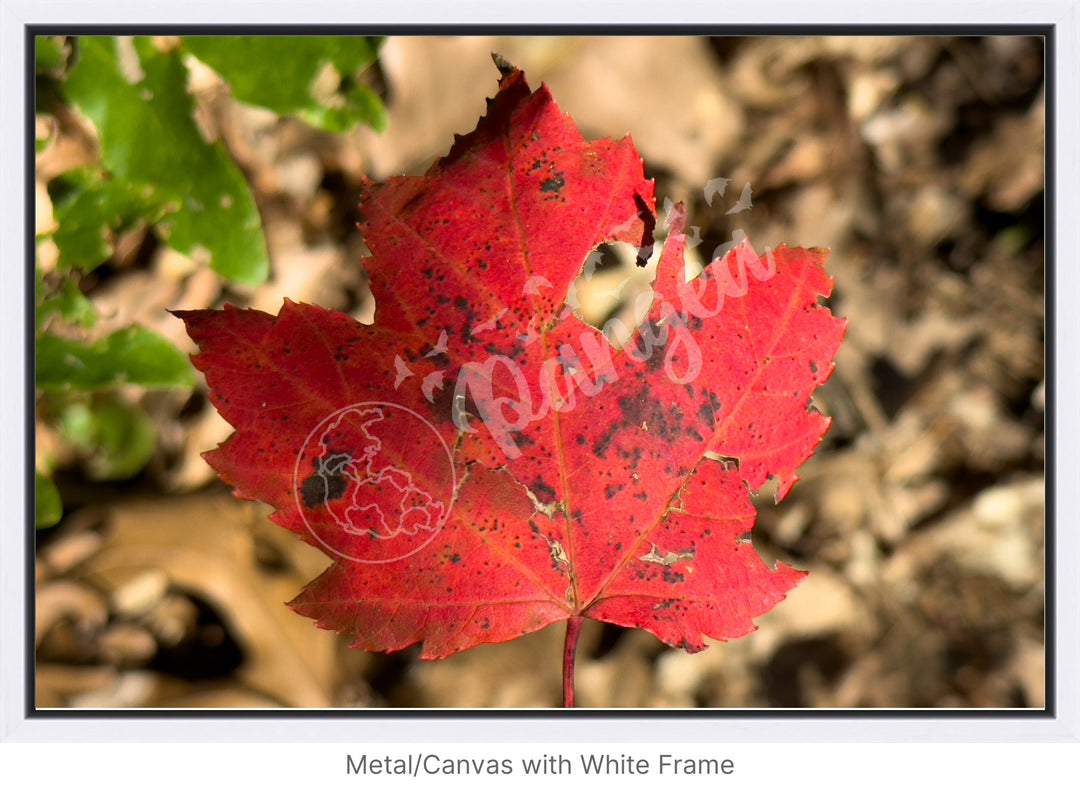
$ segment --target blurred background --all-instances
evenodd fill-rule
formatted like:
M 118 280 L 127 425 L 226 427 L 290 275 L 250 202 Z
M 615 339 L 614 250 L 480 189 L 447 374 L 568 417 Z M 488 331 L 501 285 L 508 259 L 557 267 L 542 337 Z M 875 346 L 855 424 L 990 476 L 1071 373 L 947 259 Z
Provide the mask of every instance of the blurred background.
M 356 227 L 359 179 L 422 173 L 474 124 L 498 86 L 492 51 L 524 69 L 533 87 L 544 81 L 587 138 L 633 136 L 659 200 L 684 201 L 704 254 L 745 233 L 758 250 L 783 244 L 827 247 L 835 291 L 828 305 L 849 324 L 832 379 L 813 396 L 833 425 L 782 504 L 763 489 L 753 543 L 766 561 L 781 560 L 811 573 L 750 635 L 689 656 L 644 633 L 587 622 L 579 649 L 577 698 L 584 707 L 750 707 L 889 708 L 1042 707 L 1044 703 L 1044 47 L 1033 37 L 854 37 L 684 38 L 598 37 L 394 37 L 368 43 L 371 57 L 335 56 L 335 69 L 312 73 L 319 107 L 287 107 L 258 93 L 279 84 L 271 66 L 254 82 L 211 44 L 166 38 L 87 43 L 55 36 L 38 42 L 37 261 L 38 269 L 36 651 L 37 707 L 550 707 L 560 703 L 562 623 L 511 642 L 475 648 L 439 662 L 420 662 L 415 648 L 388 655 L 359 652 L 284 607 L 330 560 L 265 519 L 270 508 L 234 499 L 199 456 L 231 433 L 205 398 L 205 384 L 183 361 L 194 348 L 168 310 L 238 304 L 277 313 L 284 298 L 336 307 L 370 322 L 375 304 L 358 261 L 365 250 Z M 188 191 L 166 168 L 184 142 L 94 103 L 108 85 L 159 102 L 169 79 L 190 99 L 174 113 L 193 123 L 218 155 L 192 154 L 249 187 L 255 230 L 266 250 L 233 274 L 221 268 L 231 244 L 185 229 Z M 132 158 L 116 154 L 124 130 L 138 130 L 150 176 L 130 173 Z M 99 363 L 106 376 L 91 384 L 63 370 L 72 353 Z M 118 367 L 109 359 L 133 351 L 156 366 Z M 753 206 L 733 209 L 747 185 Z M 624 303 L 595 310 L 601 316 L 625 312 Z M 243 196 L 222 209 L 242 214 Z

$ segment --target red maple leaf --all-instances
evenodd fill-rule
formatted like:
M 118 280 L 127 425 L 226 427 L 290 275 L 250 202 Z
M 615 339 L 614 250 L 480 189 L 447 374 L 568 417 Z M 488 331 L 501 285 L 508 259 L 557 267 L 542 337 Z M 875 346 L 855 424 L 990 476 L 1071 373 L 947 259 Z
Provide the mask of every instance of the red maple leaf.
M 372 254 L 364 260 L 377 305 L 374 325 L 366 326 L 339 312 L 286 301 L 278 316 L 233 308 L 178 313 L 201 350 L 193 361 L 206 375 L 212 402 L 237 431 L 206 458 L 238 496 L 272 504 L 273 520 L 327 551 L 336 561 L 290 604 L 294 610 L 353 638 L 354 648 L 391 651 L 422 641 L 421 658 L 440 658 L 481 643 L 501 642 L 568 619 L 566 676 L 570 703 L 574 646 L 584 617 L 647 630 L 667 644 L 698 652 L 708 637 L 721 640 L 743 635 L 805 575 L 782 564 L 770 570 L 747 540 L 755 514 L 747 494 L 773 475 L 782 498 L 829 424 L 807 404 L 811 391 L 828 378 L 845 325 L 817 303 L 832 290 L 820 250 L 778 248 L 761 260 L 745 242 L 686 283 L 682 206 L 671 212 L 648 317 L 622 351 L 574 315 L 567 290 L 596 246 L 615 240 L 651 248 L 655 200 L 630 139 L 586 141 L 543 86 L 531 93 L 521 72 L 504 66 L 500 89 L 475 129 L 424 175 L 363 186 L 361 227 Z

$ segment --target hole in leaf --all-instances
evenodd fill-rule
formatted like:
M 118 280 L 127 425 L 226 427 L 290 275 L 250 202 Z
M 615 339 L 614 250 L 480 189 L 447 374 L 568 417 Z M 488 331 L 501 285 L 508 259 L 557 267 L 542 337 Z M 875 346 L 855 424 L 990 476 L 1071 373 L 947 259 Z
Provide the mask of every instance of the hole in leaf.
M 603 332 L 608 341 L 617 349 L 622 349 L 647 316 L 652 300 L 651 284 L 655 277 L 660 245 L 653 246 L 653 254 L 644 267 L 638 266 L 638 247 L 622 242 L 605 242 L 594 248 L 585 259 L 580 273 L 568 291 L 566 304 L 581 321 Z

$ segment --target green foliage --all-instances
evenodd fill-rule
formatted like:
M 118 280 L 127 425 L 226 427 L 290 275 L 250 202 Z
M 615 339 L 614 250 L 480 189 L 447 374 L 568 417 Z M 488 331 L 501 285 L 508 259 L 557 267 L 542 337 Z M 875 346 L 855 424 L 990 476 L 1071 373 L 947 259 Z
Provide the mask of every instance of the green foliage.
M 124 479 L 135 475 L 146 465 L 155 450 L 156 434 L 152 421 L 141 408 L 123 401 L 112 395 L 100 395 L 84 401 L 75 401 L 62 408 L 56 419 L 58 429 L 79 454 L 83 469 L 90 478 L 98 480 Z
M 128 384 L 136 384 L 150 389 L 189 388 L 193 383 L 192 371 L 186 358 L 168 341 L 156 333 L 138 326 L 129 326 L 89 345 L 47 333 L 40 334 L 37 339 L 36 362 L 36 385 L 39 390 L 61 392 L 70 390 L 97 391 Z
M 180 49 L 160 51 L 149 37 L 80 37 L 75 40 L 74 65 L 63 75 L 70 45 L 55 37 L 37 37 L 35 56 L 40 74 L 63 78 L 58 91 L 94 123 L 100 142 L 102 168 L 77 170 L 58 177 L 49 186 L 59 225 L 54 238 L 61 253 L 59 266 L 92 269 L 112 256 L 111 237 L 138 223 L 153 225 L 158 236 L 179 251 L 202 260 L 228 280 L 255 285 L 268 277 L 268 255 L 258 210 L 244 175 L 220 142 L 206 142 L 195 123 L 183 55 L 185 51 L 204 61 L 228 81 L 237 99 L 297 117 L 331 132 L 343 132 L 362 122 L 381 130 L 386 124 L 385 110 L 374 92 L 356 80 L 356 74 L 374 62 L 381 39 L 370 37 L 186 37 Z
M 291 115 L 330 132 L 346 132 L 362 121 L 380 132 L 386 126 L 386 114 L 383 105 L 372 91 L 355 80 L 357 73 L 375 62 L 381 39 L 370 37 L 300 36 L 245 37 L 190 36 L 183 39 L 183 47 L 222 76 L 229 84 L 235 98 L 242 102 L 265 107 L 283 115 Z
M 59 493 L 54 483 L 38 471 L 35 471 L 35 524 L 37 529 L 51 526 L 58 522 L 62 514 L 62 505 Z
M 53 180 L 48 187 L 58 228 L 52 237 L 59 250 L 58 269 L 80 268 L 87 273 L 108 260 L 113 254 L 112 240 L 116 234 L 141 224 L 151 224 L 160 220 L 167 208 L 167 198 L 159 187 L 151 183 L 138 184 L 121 178 L 110 177 L 98 170 L 84 168 L 70 171 Z
M 77 325 L 87 329 L 91 328 L 96 320 L 97 315 L 92 304 L 80 291 L 77 280 L 69 277 L 63 280 L 58 289 L 49 293 L 49 298 L 45 298 L 45 289 L 41 272 L 39 268 L 36 273 L 37 281 L 35 316 L 35 330 L 40 333 L 51 316 L 58 315 L 64 322 Z
M 57 74 L 63 69 L 67 58 L 67 51 L 63 37 L 53 36 L 36 37 L 35 46 L 35 68 L 37 73 Z
M 210 267 L 230 280 L 246 284 L 262 283 L 268 275 L 268 254 L 258 211 L 245 177 L 220 142 L 212 144 L 204 140 L 194 122 L 192 99 L 186 92 L 187 72 L 177 51 L 160 52 L 147 37 L 135 37 L 128 52 L 124 52 L 113 37 L 83 37 L 78 40 L 78 60 L 64 82 L 64 94 L 93 121 L 101 144 L 103 165 L 119 180 L 150 186 L 164 217 L 156 226 L 159 235 L 175 249 L 191 256 L 202 250 L 208 255 Z M 127 184 L 121 190 L 129 197 Z
M 186 357 L 162 336 L 138 326 L 125 327 L 89 345 L 51 332 L 56 319 L 75 328 L 90 329 L 98 317 L 91 302 L 83 295 L 74 276 L 65 276 L 58 288 L 48 289 L 40 270 L 36 269 L 36 323 L 35 382 L 38 393 L 38 416 L 57 429 L 65 442 L 74 449 L 87 476 L 94 479 L 128 478 L 143 468 L 154 452 L 156 437 L 153 422 L 139 406 L 116 396 L 111 390 L 126 384 L 156 389 L 191 387 L 194 375 Z M 53 482 L 39 473 L 36 482 L 36 523 L 39 528 L 58 522 L 61 510 L 60 497 Z
M 189 59 L 196 56 L 228 81 L 237 100 L 295 116 L 332 133 L 348 130 L 360 122 L 382 130 L 386 112 L 376 95 L 357 80 L 359 73 L 374 62 L 381 39 L 365 37 L 188 37 L 163 47 L 149 37 L 36 37 L 37 112 L 63 118 L 73 107 L 92 123 L 99 143 L 100 161 L 56 175 L 47 185 L 56 226 L 37 242 L 51 240 L 56 248 L 55 269 L 46 274 L 35 268 L 35 370 L 38 418 L 56 429 L 90 479 L 124 479 L 136 474 L 149 462 L 157 443 L 154 424 L 142 408 L 116 390 L 128 384 L 151 390 L 188 389 L 194 384 L 193 371 L 186 357 L 161 335 L 137 325 L 103 336 L 93 334 L 98 314 L 80 286 L 85 276 L 112 258 L 118 235 L 149 228 L 162 241 L 233 282 L 252 285 L 265 281 L 269 272 L 267 245 L 255 200 L 244 174 L 221 142 L 208 142 L 196 124 L 194 101 L 188 91 Z M 62 512 L 61 496 L 45 471 L 35 473 L 36 521 L 39 528 L 58 522 Z M 52 134 L 37 133 L 35 151 L 40 153 L 51 144 Z

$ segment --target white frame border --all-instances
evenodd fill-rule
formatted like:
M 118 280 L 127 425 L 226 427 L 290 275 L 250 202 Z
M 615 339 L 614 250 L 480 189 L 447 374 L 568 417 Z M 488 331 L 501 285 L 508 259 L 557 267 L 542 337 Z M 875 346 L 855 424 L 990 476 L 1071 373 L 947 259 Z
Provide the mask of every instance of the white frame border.
M 1059 410 L 1080 406 L 1080 379 L 1074 354 L 1080 350 L 1078 315 L 1068 299 L 1080 297 L 1080 53 L 1080 0 L 1045 0 L 1025 3 L 949 0 L 868 6 L 864 0 L 774 1 L 723 8 L 703 0 L 685 0 L 680 5 L 651 4 L 633 8 L 633 23 L 657 26 L 723 24 L 835 27 L 845 25 L 1053 25 L 1055 30 L 1054 127 L 1057 223 L 1053 225 L 1055 259 L 1053 385 L 1054 478 L 1047 491 L 1053 498 L 1056 541 L 1055 717 L 1010 719 L 1000 711 L 980 720 L 978 710 L 944 711 L 941 719 L 870 712 L 866 719 L 819 717 L 771 719 L 715 716 L 624 720 L 555 713 L 538 718 L 515 716 L 381 717 L 378 713 L 291 719 L 182 718 L 129 719 L 95 716 L 79 719 L 25 716 L 25 665 L 26 491 L 25 369 L 26 289 L 26 116 L 25 34 L 27 25 L 218 24 L 314 24 L 394 25 L 587 24 L 610 28 L 610 18 L 627 19 L 627 3 L 583 5 L 573 0 L 507 8 L 505 4 L 411 0 L 367 8 L 320 0 L 305 3 L 220 0 L 162 4 L 107 0 L 88 5 L 60 0 L 0 0 L 0 270 L 10 286 L 0 301 L 0 351 L 19 352 L 20 369 L 5 367 L 2 377 L 5 405 L 19 423 L 0 426 L 0 505 L 18 508 L 0 531 L 0 665 L 0 741 L 315 742 L 481 742 L 626 742 L 671 741 L 969 742 L 1080 741 L 1080 489 L 1080 416 Z

